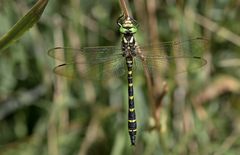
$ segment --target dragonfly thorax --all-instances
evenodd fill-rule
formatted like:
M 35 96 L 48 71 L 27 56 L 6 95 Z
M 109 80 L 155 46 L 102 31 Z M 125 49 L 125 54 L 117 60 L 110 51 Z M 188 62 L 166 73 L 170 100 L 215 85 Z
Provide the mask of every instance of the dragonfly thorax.
M 122 46 L 123 56 L 126 57 L 132 57 L 136 56 L 136 44 L 134 36 L 131 34 L 125 34 L 122 38 Z

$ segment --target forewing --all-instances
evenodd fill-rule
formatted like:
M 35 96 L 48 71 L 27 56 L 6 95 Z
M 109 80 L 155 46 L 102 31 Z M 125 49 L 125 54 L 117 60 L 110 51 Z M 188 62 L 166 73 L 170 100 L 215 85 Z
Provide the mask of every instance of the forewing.
M 162 73 L 169 72 L 176 74 L 181 73 L 188 71 L 194 71 L 204 66 L 207 62 L 201 55 L 205 52 L 207 40 L 202 38 L 196 38 L 194 39 L 182 41 L 170 42 L 148 46 L 141 47 L 137 47 L 137 52 L 138 54 L 136 64 L 137 62 L 137 68 L 141 68 L 143 64 L 147 68 L 149 72 L 154 73 L 158 72 Z
M 102 46 L 98 47 L 88 47 L 80 48 L 62 47 L 57 47 L 53 48 L 48 51 L 48 55 L 58 60 L 62 61 L 66 63 L 85 63 L 84 59 L 86 59 L 91 63 L 100 63 L 116 58 L 114 57 L 118 57 L 123 54 L 122 53 L 121 49 L 117 47 L 113 46 Z

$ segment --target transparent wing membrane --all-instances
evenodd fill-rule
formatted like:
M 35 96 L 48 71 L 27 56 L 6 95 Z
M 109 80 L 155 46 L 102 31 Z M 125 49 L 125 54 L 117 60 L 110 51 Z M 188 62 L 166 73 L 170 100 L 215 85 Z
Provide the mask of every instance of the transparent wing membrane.
M 200 57 L 188 56 L 169 57 L 158 57 L 153 59 L 151 58 L 146 58 L 143 62 L 142 59 L 136 59 L 136 65 L 137 70 L 141 70 L 144 69 L 143 64 L 148 69 L 149 73 L 154 74 L 152 75 L 159 74 L 167 74 L 165 73 L 177 74 L 187 72 L 191 72 L 196 71 L 202 67 L 207 63 L 206 60 Z
M 145 57 L 151 57 L 162 56 L 160 57 L 167 56 L 199 56 L 199 54 L 201 55 L 204 50 L 205 50 L 207 42 L 207 40 L 203 38 L 198 38 L 200 37 L 192 39 L 181 41 L 164 42 L 157 44 L 153 44 L 145 46 L 137 46 L 137 49 L 139 53 L 143 53 Z
M 64 63 L 54 68 L 54 72 L 59 75 L 71 78 L 101 79 L 106 79 L 113 76 L 121 76 L 126 74 L 127 67 L 126 66 L 125 57 L 122 56 L 121 48 L 112 46 L 105 46 L 101 47 L 88 47 L 79 49 L 59 47 L 54 48 L 49 50 L 48 53 L 50 56 L 54 58 L 64 62 Z M 143 65 L 145 65 L 150 73 L 164 73 L 168 72 L 175 73 L 180 73 L 188 71 L 194 71 L 200 68 L 206 64 L 206 60 L 199 56 L 205 51 L 207 41 L 202 38 L 196 38 L 189 40 L 184 41 L 168 42 L 158 44 L 143 46 L 137 46 L 136 51 L 137 55 L 134 59 L 134 63 L 133 70 L 138 71 L 143 69 Z
M 87 59 L 88 63 L 100 63 L 113 59 L 122 55 L 122 53 L 121 49 L 114 46 L 103 46 L 99 47 L 88 47 L 82 48 L 76 49 L 78 48 L 64 47 L 57 47 L 53 48 L 48 51 L 48 55 L 58 60 L 66 62 L 87 63 L 83 60 Z
M 54 68 L 54 72 L 59 75 L 72 79 L 78 78 L 96 80 L 102 80 L 107 79 L 110 77 L 112 77 L 117 76 L 117 77 L 121 76 L 126 73 L 125 72 L 126 67 L 125 65 L 125 61 L 124 57 L 119 57 L 114 59 L 102 62 L 94 63 L 93 62 L 89 63 L 78 63 L 74 62 L 72 63 L 62 64 Z
M 158 72 L 163 73 L 170 70 L 170 72 L 175 73 L 175 74 L 182 73 L 188 71 L 194 71 L 204 66 L 207 62 L 204 58 L 203 58 L 198 55 L 202 55 L 205 50 L 206 46 L 207 40 L 202 38 L 197 38 L 193 39 L 184 41 L 168 42 L 163 43 L 149 46 L 139 47 L 137 49 L 139 54 L 137 62 L 137 66 L 142 66 L 142 64 L 146 65 L 146 66 L 151 73 Z

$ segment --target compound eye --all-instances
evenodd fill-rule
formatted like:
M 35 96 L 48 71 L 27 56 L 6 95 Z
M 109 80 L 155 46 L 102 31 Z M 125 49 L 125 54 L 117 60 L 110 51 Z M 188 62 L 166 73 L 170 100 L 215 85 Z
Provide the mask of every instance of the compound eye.
M 135 27 L 133 27 L 129 29 L 131 32 L 132 33 L 136 33 L 137 32 L 137 28 Z
M 129 30 L 121 26 L 119 30 L 121 33 L 126 34 L 128 31 Z

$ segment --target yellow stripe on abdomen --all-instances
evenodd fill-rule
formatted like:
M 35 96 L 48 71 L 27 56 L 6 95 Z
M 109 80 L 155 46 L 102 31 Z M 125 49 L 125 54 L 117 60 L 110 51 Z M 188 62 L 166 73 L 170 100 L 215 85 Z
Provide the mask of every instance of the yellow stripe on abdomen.
M 129 99 L 132 100 L 134 99 L 134 96 L 129 96 Z
M 132 120 L 128 120 L 128 122 L 132 123 L 136 122 L 136 119 Z

